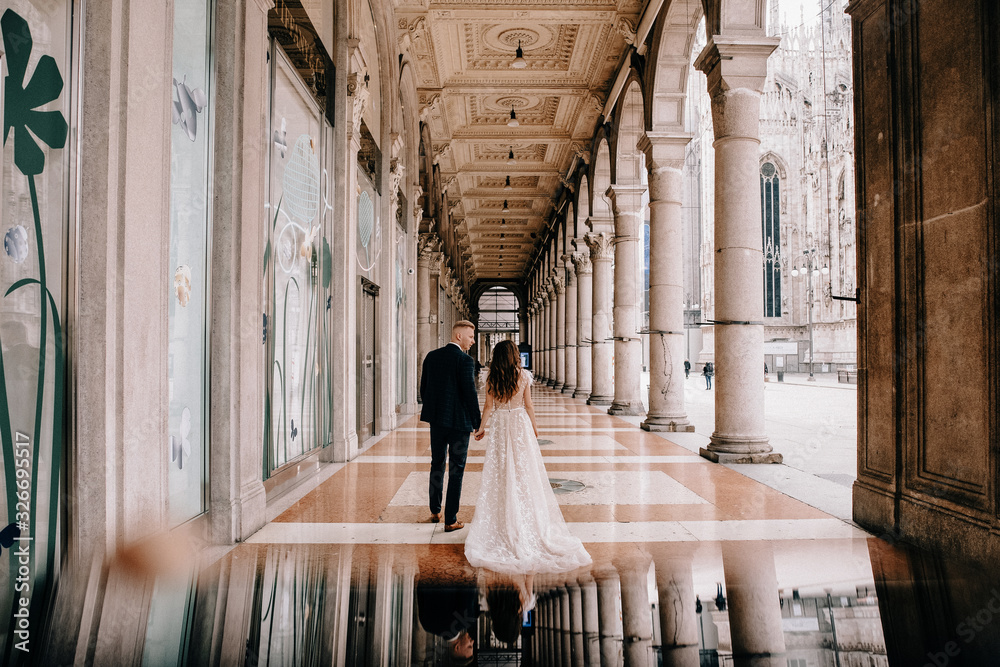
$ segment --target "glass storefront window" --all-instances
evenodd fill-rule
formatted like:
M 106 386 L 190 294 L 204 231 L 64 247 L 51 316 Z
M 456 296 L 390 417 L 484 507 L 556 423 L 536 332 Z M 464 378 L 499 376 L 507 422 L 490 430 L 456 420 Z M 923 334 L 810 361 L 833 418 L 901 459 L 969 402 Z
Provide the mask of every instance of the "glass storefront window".
M 177 0 L 174 4 L 173 82 L 171 149 L 170 258 L 172 292 L 169 301 L 168 385 L 170 401 L 167 444 L 170 523 L 178 524 L 204 512 L 207 506 L 208 460 L 207 341 L 210 286 L 208 265 L 210 228 L 212 109 L 210 103 L 212 78 L 211 45 L 213 0 Z
M 2 67 L 4 78 L 0 93 L 4 132 L 0 203 L 0 229 L 4 251 L 0 259 L 0 462 L 3 466 L 0 532 L 5 539 L 24 539 L 12 545 L 27 549 L 29 577 L 19 579 L 17 593 L 11 580 L 21 560 L 0 567 L 0 616 L 12 620 L 24 605 L 46 597 L 60 560 L 60 483 L 64 454 L 67 387 L 66 302 L 70 228 L 69 123 L 71 116 L 72 3 L 55 0 L 38 1 L 14 0 L 5 3 L 0 21 L 3 43 Z M 18 636 L 6 633 L 5 655 L 26 655 L 11 650 Z
M 273 81 L 270 116 L 272 131 L 269 154 L 269 230 L 265 256 L 265 283 L 269 292 L 266 349 L 269 381 L 265 398 L 265 430 L 267 441 L 265 475 L 312 449 L 326 444 L 329 431 L 327 420 L 330 407 L 320 409 L 321 402 L 329 399 L 326 311 L 329 300 L 319 296 L 329 290 L 331 252 L 323 228 L 329 206 L 329 187 L 322 185 L 321 146 L 325 126 L 319 109 L 280 49 L 272 49 Z

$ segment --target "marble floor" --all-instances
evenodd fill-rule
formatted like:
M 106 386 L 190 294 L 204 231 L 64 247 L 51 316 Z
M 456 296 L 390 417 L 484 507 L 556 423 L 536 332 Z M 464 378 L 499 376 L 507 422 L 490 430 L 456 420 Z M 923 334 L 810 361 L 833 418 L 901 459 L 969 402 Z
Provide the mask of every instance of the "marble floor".
M 77 595 L 69 607 L 101 610 L 97 639 L 61 637 L 56 626 L 43 664 L 128 664 L 121 646 L 138 646 L 142 665 L 362 665 L 405 667 L 440 665 L 654 666 L 665 665 L 767 665 L 776 667 L 993 664 L 1000 649 L 1000 576 L 997 571 L 952 561 L 865 532 L 844 516 L 822 510 L 824 493 L 814 488 L 819 471 L 786 466 L 755 466 L 753 473 L 712 463 L 694 454 L 705 433 L 646 433 L 633 418 L 620 418 L 538 385 L 533 394 L 540 432 L 539 447 L 563 517 L 593 558 L 592 566 L 556 575 L 503 575 L 471 567 L 463 554 L 467 528 L 449 533 L 430 521 L 425 494 L 430 464 L 429 428 L 413 415 L 374 441 L 352 462 L 328 465 L 268 505 L 268 523 L 242 545 L 201 551 L 201 565 L 187 568 L 184 550 L 171 541 L 155 543 L 143 552 L 120 554 L 99 578 L 89 569 L 65 572 L 60 587 Z M 484 457 L 483 444 L 472 441 L 458 519 L 472 522 Z M 772 394 L 818 389 L 804 385 L 773 390 Z M 793 494 L 782 491 L 781 477 L 792 479 Z M 692 414 L 705 412 L 707 400 L 693 403 Z

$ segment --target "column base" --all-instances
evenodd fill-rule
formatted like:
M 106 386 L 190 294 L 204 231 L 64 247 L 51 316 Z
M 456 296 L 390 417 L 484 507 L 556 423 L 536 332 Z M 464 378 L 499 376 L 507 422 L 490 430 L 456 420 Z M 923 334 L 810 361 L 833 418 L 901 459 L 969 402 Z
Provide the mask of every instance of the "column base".
M 778 464 L 782 463 L 783 459 L 781 453 L 771 452 L 759 452 L 755 453 L 749 452 L 741 453 L 716 451 L 704 448 L 700 448 L 699 452 L 702 457 L 716 463 L 769 464 L 774 463 Z
M 549 379 L 546 383 L 548 387 L 553 388 L 557 385 L 555 379 Z
M 645 410 L 641 402 L 637 401 L 633 402 L 614 402 L 608 410 L 608 414 L 614 415 L 635 416 L 640 416 L 645 414 Z
M 572 396 L 573 398 L 584 399 L 589 399 L 591 393 L 589 389 L 581 389 L 577 388 L 574 392 Z
M 553 386 L 553 389 L 558 392 L 561 392 L 564 386 L 564 384 L 560 382 L 556 382 Z
M 592 395 L 588 398 L 587 403 L 588 405 L 603 406 L 610 406 L 613 401 L 613 396 L 608 396 Z
M 695 432 L 695 427 L 689 423 L 686 417 L 673 418 L 647 415 L 646 419 L 640 426 L 641 429 L 651 432 Z
M 575 390 L 575 386 L 567 384 L 561 389 L 562 393 L 571 395 L 573 394 Z

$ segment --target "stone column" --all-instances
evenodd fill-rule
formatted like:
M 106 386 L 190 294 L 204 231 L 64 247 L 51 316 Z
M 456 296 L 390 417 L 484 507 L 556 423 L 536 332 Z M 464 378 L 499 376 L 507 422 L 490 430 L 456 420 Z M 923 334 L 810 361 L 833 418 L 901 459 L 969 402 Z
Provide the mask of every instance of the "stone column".
M 645 154 L 649 176 L 648 180 L 650 200 L 649 340 L 650 381 L 648 414 L 641 427 L 648 431 L 694 431 L 687 418 L 684 403 L 684 315 L 682 221 L 682 171 L 689 137 L 648 133 L 639 141 L 639 147 Z
M 549 590 L 548 608 L 547 612 L 549 631 L 549 648 L 548 652 L 549 664 L 558 667 L 560 666 L 561 644 L 561 638 L 559 632 L 559 602 L 557 594 L 554 590 Z
M 566 349 L 566 282 L 563 269 L 558 269 L 558 274 L 554 280 L 556 295 L 556 381 L 554 387 L 557 391 L 561 391 L 565 385 Z
M 541 379 L 547 381 L 549 377 L 549 294 L 548 285 L 543 283 L 542 286 L 542 317 L 539 322 L 538 341 L 541 345 L 541 354 L 539 355 L 541 362 L 539 367 L 541 370 Z
M 565 343 L 565 382 L 562 389 L 563 393 L 572 395 L 575 391 L 577 384 L 577 331 L 578 287 L 575 268 L 573 264 L 571 255 L 564 255 L 563 257 L 566 268 Z
M 431 267 L 439 246 L 439 240 L 436 234 L 421 234 L 419 239 L 417 269 L 417 386 L 419 391 L 423 360 L 428 352 L 434 349 L 431 331 L 431 295 L 437 296 L 431 290 Z
M 614 380 L 612 366 L 614 348 L 611 340 L 612 290 L 612 261 L 614 257 L 613 235 L 605 232 L 587 234 L 585 238 L 590 251 L 590 257 L 593 268 L 592 337 L 592 390 L 587 403 L 591 405 L 610 405 L 614 397 Z
M 581 588 L 584 659 L 584 664 L 588 667 L 600 667 L 601 663 L 598 594 L 597 584 L 592 576 L 588 573 L 580 577 L 579 584 Z
M 265 492 L 261 477 L 263 363 L 260 326 L 245 326 L 261 319 L 260 269 L 263 259 L 262 240 L 268 217 L 265 211 L 265 161 L 263 151 L 246 151 L 267 129 L 263 114 L 268 86 L 265 61 L 268 1 L 216 7 L 215 41 L 217 68 L 216 104 L 231 111 L 216 123 L 213 148 L 215 189 L 210 268 L 212 277 L 211 382 L 209 461 L 211 535 L 215 544 L 243 541 L 266 523 Z M 130 321 L 147 350 L 151 331 L 135 318 Z M 69 490 L 79 509 L 96 507 L 85 493 L 81 497 Z M 90 488 L 99 488 L 84 465 L 77 477 Z M 125 30 L 141 50 L 148 46 L 140 34 Z M 126 280 L 130 294 L 145 303 L 142 290 L 132 290 L 136 283 Z M 103 274 L 95 284 L 100 294 L 110 294 Z M 145 269 L 153 269 L 141 251 L 132 254 Z M 97 314 L 86 288 L 81 303 L 92 304 L 86 312 Z M 97 546 L 82 535 L 81 552 Z M 89 344 L 120 343 L 114 335 Z M 85 183 L 91 183 L 92 172 L 84 161 Z M 83 257 L 94 258 L 86 242 L 81 247 Z M 145 135 L 130 126 L 130 141 Z M 89 225 L 81 234 L 101 238 Z M 96 31 L 108 26 L 103 20 L 94 22 Z M 126 382 L 123 387 L 126 396 L 136 396 Z M 129 373 L 140 384 L 144 373 Z M 87 127 L 84 144 L 89 146 L 91 133 Z M 81 356 L 91 356 L 86 346 L 80 347 Z M 136 192 L 138 207 L 147 207 Z M 115 475 L 116 466 L 107 466 L 107 472 Z M 121 358 L 132 361 L 127 348 Z M 101 117 L 106 125 L 118 121 Z M 143 485 L 141 476 L 130 480 Z M 115 94 L 96 84 L 106 94 Z M 85 207 L 85 216 L 95 211 Z M 152 474 L 154 465 L 143 471 Z M 155 24 L 143 27 L 155 31 Z M 89 76 L 94 70 L 85 64 Z M 110 162 L 104 161 L 105 174 Z
M 548 351 L 547 358 L 549 366 L 548 379 L 548 386 L 555 387 L 557 383 L 558 363 L 557 358 L 558 336 L 557 338 L 558 318 L 558 300 L 556 276 L 553 270 L 553 274 L 550 278 L 547 286 L 549 298 L 548 320 Z
M 549 645 L 547 631 L 548 633 L 548 600 L 547 593 L 543 593 L 539 592 L 536 604 L 536 627 L 535 631 L 536 639 L 537 659 L 538 663 L 543 665 L 548 664 L 548 649 Z
M 636 266 L 641 264 L 642 256 L 639 249 L 640 234 L 642 229 L 642 197 L 646 186 L 634 186 L 613 185 L 606 192 L 612 203 L 615 217 L 615 257 L 613 309 L 614 353 L 614 399 L 608 413 L 618 415 L 640 415 L 645 412 L 641 399 L 641 380 L 642 346 L 639 334 L 639 287 L 636 274 Z
M 749 541 L 735 542 L 722 542 L 723 563 L 728 602 L 731 638 L 734 662 L 737 667 L 783 667 L 786 663 L 784 637 L 772 547 L 770 543 L 761 541 Z
M 576 581 L 572 581 L 567 584 L 570 616 L 570 628 L 572 651 L 572 667 L 585 667 L 582 600 L 581 589 Z
M 656 544 L 653 548 L 653 558 L 658 596 L 661 637 L 661 655 L 664 667 L 700 667 L 696 605 L 692 574 L 692 555 L 671 544 L 669 549 Z
M 773 452 L 766 435 L 764 418 L 763 337 L 763 287 L 759 174 L 759 120 L 760 94 L 765 80 L 767 57 L 779 43 L 779 38 L 735 38 L 716 34 L 697 59 L 696 66 L 707 74 L 715 134 L 715 318 L 719 323 L 715 328 L 715 407 L 716 423 L 709 447 L 701 450 L 702 455 L 716 462 L 749 463 L 781 462 L 781 456 Z
M 573 643 L 572 638 L 572 615 L 570 607 L 570 597 L 568 588 L 565 586 L 560 586 L 558 590 L 560 603 L 560 621 L 562 630 L 561 637 L 561 645 L 562 649 L 561 658 L 561 667 L 572 667 L 573 663 L 572 658 Z
M 430 313 L 428 317 L 430 338 L 430 349 L 436 349 L 439 345 L 439 323 L 440 319 L 439 306 L 439 298 L 441 267 L 443 256 L 442 252 L 435 252 L 431 257 L 429 271 Z
M 596 582 L 598 597 L 598 607 L 600 635 L 600 666 L 605 667 L 617 667 L 623 664 L 623 630 L 622 617 L 620 613 L 620 583 L 617 571 L 611 565 L 593 569 L 592 574 Z
M 552 598 L 551 613 L 553 632 L 552 636 L 553 654 L 553 659 L 552 664 L 558 667 L 562 667 L 563 643 L 563 635 L 564 627 L 562 621 L 562 598 L 566 591 L 554 587 L 551 592 Z
M 654 663 L 652 645 L 653 632 L 650 601 L 648 591 L 648 577 L 650 561 L 647 557 L 632 557 L 616 564 L 620 580 L 624 649 L 624 664 L 628 667 L 651 667 Z
M 577 380 L 575 390 L 573 394 L 574 398 L 589 398 L 591 390 L 592 333 L 593 329 L 592 317 L 593 307 L 593 267 L 588 253 L 576 253 L 572 256 L 577 280 L 577 341 L 576 345 L 577 369 Z

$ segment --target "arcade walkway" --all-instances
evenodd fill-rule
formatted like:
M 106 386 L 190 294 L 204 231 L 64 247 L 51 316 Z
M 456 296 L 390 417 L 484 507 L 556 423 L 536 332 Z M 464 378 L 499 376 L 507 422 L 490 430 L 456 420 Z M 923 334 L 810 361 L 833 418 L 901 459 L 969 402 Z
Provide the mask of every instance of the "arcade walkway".
M 584 543 L 772 539 L 819 539 L 864 537 L 864 531 L 722 466 L 718 466 L 670 440 L 690 434 L 650 433 L 623 419 L 538 385 L 533 389 L 540 432 L 540 442 L 549 476 L 555 485 L 564 516 Z M 250 538 L 250 542 L 285 543 L 387 543 L 406 544 L 463 542 L 464 531 L 445 534 L 440 524 L 431 524 L 425 496 L 430 468 L 429 428 L 414 416 L 337 471 Z M 468 523 L 472 520 L 482 467 L 484 442 L 471 441 L 458 520 Z

